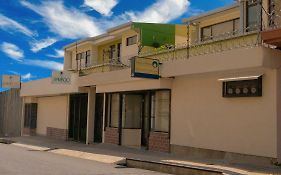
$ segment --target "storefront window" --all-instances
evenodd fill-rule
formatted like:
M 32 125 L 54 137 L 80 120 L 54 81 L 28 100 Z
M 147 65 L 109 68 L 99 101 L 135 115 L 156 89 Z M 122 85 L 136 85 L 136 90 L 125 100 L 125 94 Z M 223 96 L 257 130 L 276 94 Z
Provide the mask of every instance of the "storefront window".
M 141 123 L 142 111 L 143 107 L 142 106 L 142 102 L 143 98 L 142 95 L 129 94 L 123 96 L 123 105 L 122 110 L 123 108 L 122 115 L 122 127 L 128 129 L 140 129 L 141 127 Z
M 151 111 L 151 129 L 154 131 L 169 132 L 169 128 L 170 112 L 170 91 L 168 90 L 162 91 L 156 91 L 154 95 L 152 96 Z
M 170 90 L 158 90 L 156 91 L 145 92 L 127 93 L 114 93 L 108 95 L 108 102 L 106 111 L 107 119 L 106 126 L 113 127 L 120 127 L 119 123 L 121 124 L 123 129 L 138 129 L 147 128 L 147 134 L 150 130 L 154 131 L 165 132 L 169 132 L 170 110 Z M 122 117 L 121 123 L 119 118 Z

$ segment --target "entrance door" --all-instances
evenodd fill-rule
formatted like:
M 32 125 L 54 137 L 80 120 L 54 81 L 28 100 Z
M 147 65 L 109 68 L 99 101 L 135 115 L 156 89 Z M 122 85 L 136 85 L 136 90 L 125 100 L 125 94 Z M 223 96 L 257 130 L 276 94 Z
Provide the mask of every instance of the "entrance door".
M 103 142 L 102 141 L 103 129 L 103 94 L 96 94 L 95 110 L 95 114 L 94 129 L 94 142 L 99 143 Z
M 70 101 L 69 120 L 69 139 L 71 139 L 75 141 L 84 142 L 86 142 L 87 119 L 88 99 L 88 94 L 73 94 L 75 95 L 70 95 Z

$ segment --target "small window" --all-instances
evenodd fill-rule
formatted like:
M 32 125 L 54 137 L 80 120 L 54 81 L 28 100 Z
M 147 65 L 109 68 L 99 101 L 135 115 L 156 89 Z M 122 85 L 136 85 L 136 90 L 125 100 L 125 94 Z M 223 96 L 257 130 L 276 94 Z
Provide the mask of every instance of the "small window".
M 227 22 L 220 23 L 212 26 L 212 33 L 213 37 L 218 37 L 226 35 L 230 35 L 232 34 L 234 30 L 233 21 L 225 21 Z
M 259 25 L 261 21 L 260 20 L 262 19 L 259 19 L 261 14 L 261 11 L 259 11 L 259 6 L 257 0 L 253 0 L 249 2 L 247 2 L 247 21 L 246 19 L 247 25 L 247 31 L 254 31 L 258 29 L 258 25 Z
M 89 63 L 90 59 L 90 50 L 86 51 L 85 62 L 86 67 Z
M 169 128 L 170 112 L 170 100 L 171 102 L 170 95 L 170 91 L 168 90 L 159 90 L 161 91 L 156 91 L 154 95 L 152 95 L 151 102 L 151 130 L 154 131 L 165 132 L 169 132 Z
M 212 28 L 210 27 L 205 27 L 203 28 L 202 29 L 202 41 L 206 41 L 212 39 Z
M 238 18 L 236 19 L 235 19 L 227 21 L 220 23 L 214 24 L 210 26 L 204 27 L 201 30 L 201 39 L 202 41 L 206 41 L 222 37 L 223 36 L 229 36 L 238 34 L 240 29 L 240 19 Z
M 76 60 L 81 60 L 83 56 L 82 53 L 78 53 L 77 55 L 76 53 Z
M 136 35 L 128 38 L 127 39 L 127 46 L 129 46 L 137 43 L 137 36 Z
M 249 80 L 235 81 L 223 82 L 223 97 L 257 97 L 262 96 L 262 76 L 257 79 Z
M 110 56 L 109 54 L 109 59 L 114 59 L 115 58 L 115 54 L 116 46 L 115 45 L 111 45 L 110 48 L 109 52 Z

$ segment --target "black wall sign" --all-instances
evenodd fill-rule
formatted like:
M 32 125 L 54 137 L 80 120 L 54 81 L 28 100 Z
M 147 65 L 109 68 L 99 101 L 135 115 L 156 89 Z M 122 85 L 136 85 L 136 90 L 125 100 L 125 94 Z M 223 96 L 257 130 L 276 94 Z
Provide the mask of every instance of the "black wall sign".
M 261 75 L 258 79 L 248 80 L 235 81 L 223 82 L 223 97 L 258 97 L 262 96 L 262 77 Z

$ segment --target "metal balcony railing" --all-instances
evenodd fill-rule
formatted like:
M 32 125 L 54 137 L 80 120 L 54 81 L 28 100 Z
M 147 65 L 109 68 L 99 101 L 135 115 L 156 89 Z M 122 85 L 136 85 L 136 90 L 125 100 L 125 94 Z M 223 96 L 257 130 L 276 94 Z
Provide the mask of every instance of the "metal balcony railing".
M 117 57 L 109 59 L 103 59 L 102 62 L 92 63 L 94 64 L 83 66 L 85 67 L 81 67 L 79 71 L 80 76 L 86 75 L 91 73 L 106 72 L 112 71 L 119 70 L 130 67 L 129 60 L 132 57 L 126 56 L 128 57 L 123 57 L 121 58 Z M 124 60 L 123 62 L 120 60 Z M 127 60 L 129 61 L 124 61 Z
M 261 45 L 261 41 L 257 31 L 245 32 L 247 33 L 240 32 L 232 33 L 234 32 L 221 34 L 220 36 L 212 37 L 212 40 L 204 41 L 195 41 L 188 44 L 187 43 L 175 45 L 174 47 L 158 49 L 152 50 L 145 52 L 140 53 L 139 57 L 147 57 L 155 59 L 159 59 L 161 62 L 165 62 L 170 61 L 181 59 L 187 59 L 191 57 L 202 55 L 212 54 L 239 48 L 247 48 L 256 47 Z

